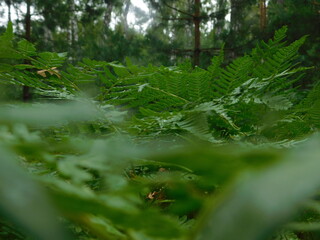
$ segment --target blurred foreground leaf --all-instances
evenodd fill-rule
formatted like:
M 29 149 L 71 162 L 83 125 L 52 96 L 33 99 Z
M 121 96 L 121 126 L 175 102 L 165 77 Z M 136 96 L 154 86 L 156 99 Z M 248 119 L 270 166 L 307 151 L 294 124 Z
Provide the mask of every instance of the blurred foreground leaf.
M 0 145 L 0 214 L 5 216 L 27 232 L 36 239 L 47 240 L 62 240 L 69 239 L 61 228 L 57 222 L 57 217 L 51 205 L 52 205 L 46 195 L 44 190 L 27 176 L 27 174 L 23 171 L 14 163 L 15 159 L 14 155 L 9 152 Z
M 123 230 L 124 233 L 137 232 L 145 234 L 150 237 L 147 239 L 177 239 L 181 236 L 182 230 L 174 219 L 167 216 L 165 216 L 155 209 L 141 209 L 140 207 L 124 197 L 125 193 L 120 196 L 114 196 L 110 195 L 100 196 L 87 194 L 87 196 L 83 193 L 73 193 L 59 190 L 56 188 L 52 193 L 51 197 L 55 203 L 68 217 L 78 222 L 89 226 L 93 232 L 97 232 L 101 235 L 100 230 L 96 229 L 101 225 L 99 223 L 95 224 L 91 221 L 94 216 L 111 220 L 114 225 Z M 107 229 L 104 235 L 108 234 Z M 105 240 L 109 238 L 101 238 Z M 121 235 L 118 232 L 117 235 Z
M 200 230 L 194 239 L 199 240 L 205 240 L 209 239 L 220 240 L 257 240 L 268 239 L 272 233 L 289 219 L 294 214 L 304 201 L 311 197 L 320 186 L 320 176 L 319 172 L 320 166 L 320 139 L 315 137 L 299 148 L 293 150 L 287 155 L 283 161 L 261 171 L 251 172 L 247 172 L 241 175 L 220 197 L 200 224 Z
M 74 122 L 95 120 L 99 117 L 101 117 L 101 114 L 95 106 L 87 102 L 74 102 L 70 103 L 66 103 L 62 105 L 52 104 L 42 104 L 26 105 L 4 106 L 0 106 L 0 123 L 10 123 L 14 122 L 23 123 L 33 127 L 39 127 L 60 126 L 65 124 L 69 122 Z

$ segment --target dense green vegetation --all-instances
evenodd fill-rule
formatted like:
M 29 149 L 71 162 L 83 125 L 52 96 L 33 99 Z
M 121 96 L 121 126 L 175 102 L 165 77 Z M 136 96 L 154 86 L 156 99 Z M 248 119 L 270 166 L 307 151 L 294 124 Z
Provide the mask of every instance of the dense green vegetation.
M 320 93 L 319 76 L 320 2 L 312 0 L 143 0 L 146 6 L 141 6 L 133 0 L 6 0 L 0 3 L 0 20 L 9 24 L 0 28 L 0 240 L 103 240 L 107 239 L 130 240 L 315 240 L 320 239 L 320 147 Z M 130 22 L 131 14 L 135 14 L 135 23 Z
M 250 53 L 225 65 L 223 48 L 207 68 L 194 67 L 187 61 L 174 67 L 136 66 L 128 58 L 124 64 L 86 59 L 74 65 L 66 63 L 66 55 L 52 52 L 38 52 L 33 44 L 25 40 L 15 40 L 11 23 L 0 39 L 0 79 L 2 83 L 17 86 L 21 85 L 33 87 L 36 100 L 32 103 L 7 103 L 0 107 L 0 158 L 0 217 L 1 239 L 213 239 L 217 240 L 280 239 L 319 239 L 319 198 L 317 194 L 320 184 L 319 138 L 317 133 L 320 118 L 319 97 L 320 90 L 317 84 L 310 90 L 302 92 L 295 85 L 310 68 L 299 66 L 298 50 L 307 38 L 303 37 L 291 43 L 285 42 L 287 27 L 279 29 L 271 40 L 259 43 Z

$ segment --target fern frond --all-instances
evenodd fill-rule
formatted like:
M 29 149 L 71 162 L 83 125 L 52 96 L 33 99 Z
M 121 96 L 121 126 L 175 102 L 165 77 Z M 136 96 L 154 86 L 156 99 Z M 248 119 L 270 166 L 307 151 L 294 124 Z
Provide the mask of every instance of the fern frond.
M 236 88 L 245 82 L 250 77 L 252 69 L 253 62 L 249 56 L 244 56 L 246 57 L 239 58 L 235 60 L 229 65 L 224 69 L 222 69 L 218 79 L 214 80 L 213 81 L 213 89 L 215 97 L 218 98 L 227 95 L 233 91 Z

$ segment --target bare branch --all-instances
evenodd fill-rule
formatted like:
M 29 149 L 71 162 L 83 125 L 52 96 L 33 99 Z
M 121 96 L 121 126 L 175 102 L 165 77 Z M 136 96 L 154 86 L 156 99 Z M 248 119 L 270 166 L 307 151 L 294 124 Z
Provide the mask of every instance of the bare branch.
M 185 15 L 192 17 L 195 17 L 191 14 L 181 10 L 169 5 L 164 1 L 164 5 L 171 9 L 172 9 Z
M 210 13 L 209 15 L 205 15 L 201 17 L 206 20 L 209 19 L 215 19 L 219 17 L 219 15 L 223 14 L 224 16 L 227 15 L 227 14 L 229 10 L 229 8 L 226 8 L 224 9 Z
M 194 18 L 162 18 L 160 19 L 167 20 L 174 20 L 172 21 L 177 20 L 183 20 L 190 21 Z
M 194 52 L 194 49 L 172 49 L 171 51 L 174 53 L 189 53 Z M 200 49 L 199 50 L 199 51 L 204 52 L 208 52 L 217 51 L 217 52 L 221 51 L 221 48 L 202 48 Z M 225 51 L 234 50 L 231 48 L 224 48 Z

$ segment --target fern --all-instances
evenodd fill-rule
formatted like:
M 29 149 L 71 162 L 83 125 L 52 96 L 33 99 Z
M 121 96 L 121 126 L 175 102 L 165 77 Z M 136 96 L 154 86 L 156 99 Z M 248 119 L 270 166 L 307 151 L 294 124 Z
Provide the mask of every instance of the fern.
M 305 40 L 305 36 L 289 45 L 284 41 L 287 29 L 284 27 L 276 32 L 274 38 L 267 43 L 263 42 L 250 54 L 235 60 L 226 67 L 222 67 L 223 59 L 223 49 L 219 55 L 213 58 L 212 63 L 207 70 L 198 68 L 192 69 L 187 62 L 175 67 L 141 67 L 135 66 L 127 59 L 127 66 L 114 63 L 106 63 L 87 60 L 80 64 L 81 68 L 75 69 L 79 72 L 87 74 L 87 79 L 98 80 L 106 90 L 97 98 L 101 101 L 128 109 L 141 121 L 150 121 L 149 133 L 164 133 L 172 131 L 181 134 L 181 130 L 194 134 L 192 127 L 198 128 L 198 123 L 193 119 L 196 114 L 207 119 L 202 123 L 199 137 L 210 139 L 211 137 L 218 138 L 237 139 L 241 136 L 248 136 L 258 134 L 264 129 L 264 115 L 272 115 L 284 116 L 286 111 L 290 111 L 294 106 L 295 90 L 291 85 L 301 79 L 306 68 L 297 67 L 298 50 Z M 141 109 L 150 110 L 150 116 L 141 113 Z M 177 124 L 168 124 L 162 125 L 162 121 L 171 123 L 173 118 Z M 180 117 L 175 118 L 166 113 L 170 113 Z M 155 112 L 163 114 L 160 118 Z M 294 136 L 288 133 L 287 138 Z M 207 105 L 207 109 L 202 107 Z M 306 132 L 301 130 L 301 134 Z M 284 134 L 280 135 L 285 138 Z
M 300 110 L 296 110 L 295 89 L 292 85 L 301 79 L 306 68 L 297 66 L 298 50 L 305 40 L 305 36 L 289 45 L 284 40 L 288 28 L 284 27 L 276 32 L 274 38 L 266 42 L 262 42 L 249 54 L 235 60 L 225 67 L 222 66 L 224 57 L 223 49 L 212 60 L 212 64 L 206 69 L 192 68 L 190 62 L 186 62 L 174 67 L 136 66 L 127 59 L 125 65 L 114 62 L 110 63 L 85 59 L 74 66 L 69 65 L 63 70 L 66 55 L 46 52 L 38 53 L 33 45 L 22 39 L 14 48 L 12 31 L 9 26 L 5 35 L 0 39 L 7 48 L 13 53 L 12 57 L 17 63 L 13 64 L 3 64 L 0 69 L 0 81 L 8 83 L 30 86 L 36 89 L 38 93 L 51 97 L 66 98 L 71 99 L 82 94 L 82 89 L 93 85 L 103 90 L 95 99 L 101 102 L 119 107 L 130 111 L 131 116 L 138 120 L 130 124 L 131 129 L 143 127 L 138 125 L 143 121 L 150 134 L 166 134 L 171 131 L 183 137 L 182 132 L 215 141 L 223 139 L 237 139 L 247 136 L 261 134 L 267 128 L 264 120 L 265 116 L 270 115 L 278 116 L 279 125 L 273 120 L 273 125 L 276 129 L 284 124 L 283 118 L 287 113 L 295 117 Z M 305 115 L 304 120 L 316 126 L 318 118 L 316 101 Z M 287 137 L 283 132 L 275 139 L 297 136 L 298 132 L 294 134 L 288 132 Z M 28 60 L 29 64 L 18 63 L 23 60 Z M 196 121 L 197 114 L 203 120 Z M 302 135 L 307 131 L 301 130 Z
M 250 78 L 250 73 L 252 69 L 253 62 L 249 56 L 244 56 L 246 57 L 239 58 L 235 60 L 229 65 L 224 69 L 221 70 L 219 75 L 218 78 L 213 80 L 213 90 L 216 98 L 219 98 L 227 95 L 231 93 L 234 89 L 238 87 Z
M 319 129 L 320 127 L 320 102 L 319 98 L 320 90 L 320 86 L 319 81 L 314 87 L 308 94 L 306 98 L 298 105 L 296 106 L 296 110 L 303 119 L 308 123 L 309 123 L 312 128 Z

